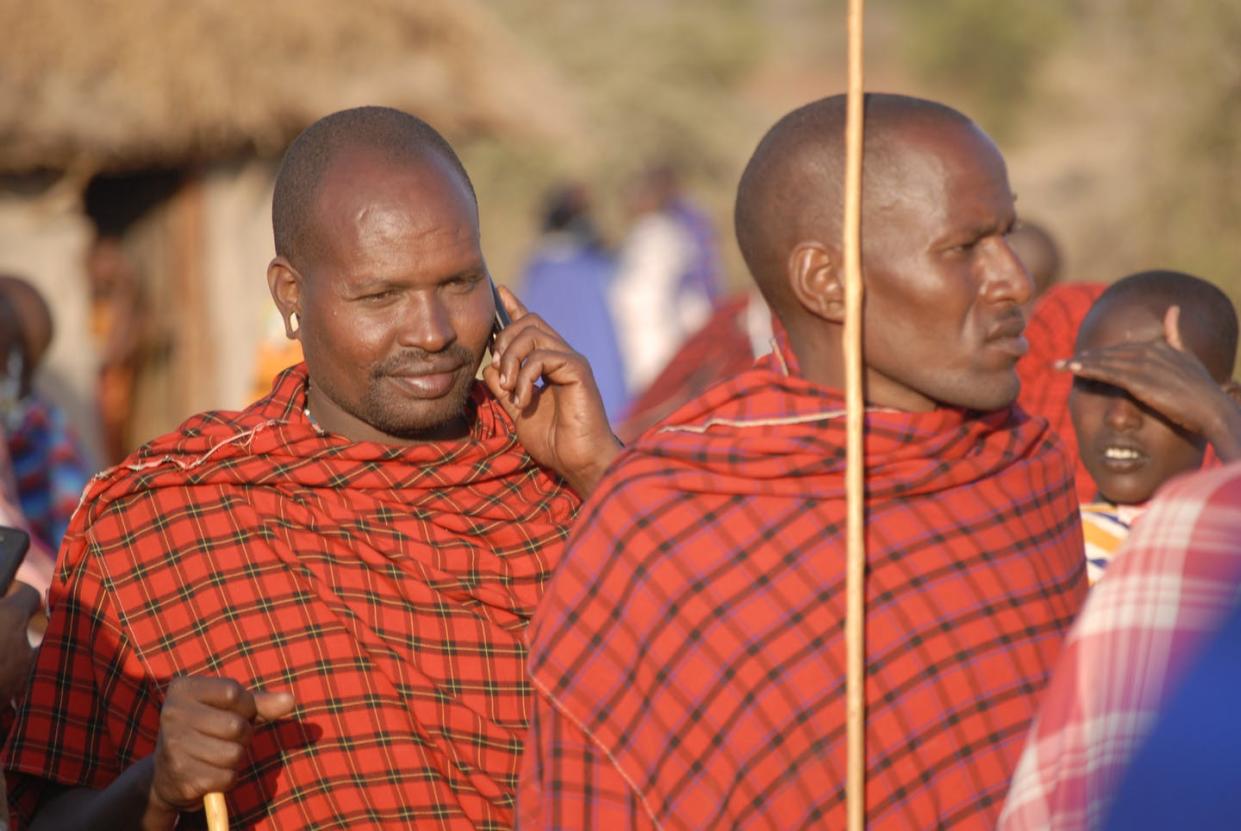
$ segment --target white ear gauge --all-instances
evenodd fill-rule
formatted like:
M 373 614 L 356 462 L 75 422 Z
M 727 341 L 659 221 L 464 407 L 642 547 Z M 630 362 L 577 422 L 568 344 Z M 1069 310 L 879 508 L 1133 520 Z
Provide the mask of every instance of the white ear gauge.
M 290 333 L 295 334 L 300 330 L 300 319 L 297 312 L 292 312 L 289 319 Z

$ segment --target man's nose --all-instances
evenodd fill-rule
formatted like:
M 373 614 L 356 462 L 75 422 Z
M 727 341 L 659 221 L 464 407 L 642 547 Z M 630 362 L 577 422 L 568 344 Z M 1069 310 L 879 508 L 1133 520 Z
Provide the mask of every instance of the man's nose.
M 403 318 L 399 323 L 399 342 L 401 346 L 414 347 L 429 352 L 439 352 L 454 342 L 457 336 L 450 315 L 442 302 L 433 293 L 412 293 L 401 313 Z
M 993 302 L 1010 302 L 1017 305 L 1025 305 L 1031 300 L 1033 292 L 1033 282 L 1027 270 L 1004 236 L 998 236 L 988 248 L 985 264 L 986 272 L 984 286 L 984 292 L 987 298 Z

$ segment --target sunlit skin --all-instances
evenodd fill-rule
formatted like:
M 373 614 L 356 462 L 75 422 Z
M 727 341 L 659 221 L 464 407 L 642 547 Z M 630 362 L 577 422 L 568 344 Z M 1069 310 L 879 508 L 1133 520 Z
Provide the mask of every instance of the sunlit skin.
M 431 157 L 423 165 L 391 165 L 371 152 L 344 155 L 325 174 L 315 206 L 315 227 L 331 231 L 319 234 L 315 251 L 300 264 L 299 334 L 312 379 L 309 400 L 310 412 L 322 429 L 356 440 L 396 444 L 463 437 L 469 428 L 464 416 L 464 403 L 489 340 L 494 312 L 488 274 L 481 249 L 476 206 L 465 182 L 443 161 Z
M 989 139 L 974 127 L 955 123 L 912 124 L 902 135 L 893 168 L 882 173 L 890 187 L 864 205 L 863 256 L 865 286 L 864 333 L 867 402 L 910 412 L 929 411 L 942 404 L 984 411 L 1006 407 L 1015 399 L 1020 385 L 1014 367 L 1026 350 L 1022 306 L 1030 299 L 1032 287 L 1024 268 L 1005 239 L 1016 222 L 1014 201 L 1001 155 Z M 841 320 L 843 263 L 838 243 L 828 242 L 798 247 L 791 258 L 793 271 L 814 269 L 815 250 L 825 250 L 830 273 L 823 281 L 826 287 L 818 297 L 813 285 L 799 291 L 805 305 L 823 304 L 821 315 L 835 322 Z M 844 385 L 838 340 L 801 335 L 801 349 L 824 352 L 824 360 L 801 360 L 811 379 L 838 389 Z
M 1163 483 L 1178 474 L 1200 468 L 1208 442 L 1224 462 L 1241 457 L 1241 411 L 1228 392 L 1233 388 L 1226 378 L 1214 379 L 1203 364 L 1203 357 L 1185 349 L 1179 333 L 1179 307 L 1169 307 L 1162 318 L 1145 304 L 1113 301 L 1102 314 L 1092 311 L 1079 333 L 1075 356 L 1061 365 L 1076 376 L 1069 404 L 1082 459 L 1104 500 L 1120 504 L 1138 504 L 1149 500 Z

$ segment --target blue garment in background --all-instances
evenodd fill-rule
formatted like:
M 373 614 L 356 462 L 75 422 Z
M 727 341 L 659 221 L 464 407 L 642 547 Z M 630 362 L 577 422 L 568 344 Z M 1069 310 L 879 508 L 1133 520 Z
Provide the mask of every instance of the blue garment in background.
M 519 295 L 526 307 L 541 316 L 577 351 L 586 357 L 592 368 L 609 420 L 614 422 L 623 414 L 628 402 L 623 363 L 617 341 L 614 322 L 608 306 L 608 286 L 615 273 L 615 264 L 612 258 L 597 248 L 580 242 L 570 234 L 549 234 L 526 266 Z
M 1232 829 L 1241 827 L 1241 605 L 1234 609 L 1158 717 L 1150 736 L 1135 755 L 1115 798 L 1105 828 L 1111 831 L 1134 831 L 1176 829 Z
M 682 279 L 681 291 L 699 292 L 708 299 L 713 306 L 717 304 L 721 295 L 722 269 L 714 227 L 708 216 L 684 198 L 674 199 L 666 210 L 688 233 L 694 243 L 694 253 L 687 270 Z
M 34 394 L 23 401 L 17 425 L 10 426 L 7 441 L 21 509 L 33 532 L 53 554 L 57 552 L 71 517 L 93 472 L 86 459 L 86 455 L 62 410 Z

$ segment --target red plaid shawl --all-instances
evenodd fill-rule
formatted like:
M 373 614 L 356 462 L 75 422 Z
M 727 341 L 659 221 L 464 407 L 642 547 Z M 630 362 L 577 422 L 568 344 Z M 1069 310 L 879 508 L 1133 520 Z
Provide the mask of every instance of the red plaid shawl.
M 1025 334 L 1029 344 L 1029 352 L 1016 364 L 1022 387 L 1017 402 L 1028 413 L 1046 418 L 1074 465 L 1078 497 L 1081 503 L 1093 502 L 1098 490 L 1082 462 L 1068 407 L 1068 400 L 1072 387 L 1072 375 L 1054 368 L 1055 361 L 1073 356 L 1078 328 L 1094 302 L 1106 288 L 1106 284 L 1084 283 L 1065 283 L 1051 286 L 1035 305 L 1030 315 Z
M 53 618 L 4 764 L 8 770 L 97 789 L 154 748 L 161 701 L 170 678 L 183 674 L 223 675 L 254 687 L 293 691 L 298 707 L 291 718 L 257 730 L 239 783 L 227 796 L 235 828 L 509 828 L 530 697 L 523 634 L 562 548 L 578 499 L 522 452 L 500 407 L 480 388 L 475 391 L 476 427 L 469 441 L 398 448 L 320 435 L 302 414 L 307 380 L 304 365 L 282 374 L 271 395 L 242 413 L 199 415 L 95 482 L 67 537 L 52 592 Z M 28 817 L 36 781 L 15 775 L 13 805 Z
M 531 673 L 538 695 L 523 769 L 518 812 L 522 828 L 832 828 L 844 827 L 844 423 L 840 396 L 782 373 L 774 356 L 684 408 L 625 454 L 588 503 L 531 632 Z M 979 417 L 943 408 L 925 415 L 873 410 L 868 416 L 868 811 L 871 829 L 992 828 L 1026 731 L 1064 633 L 1086 594 L 1078 511 L 1065 461 L 1042 422 L 1004 411 Z

